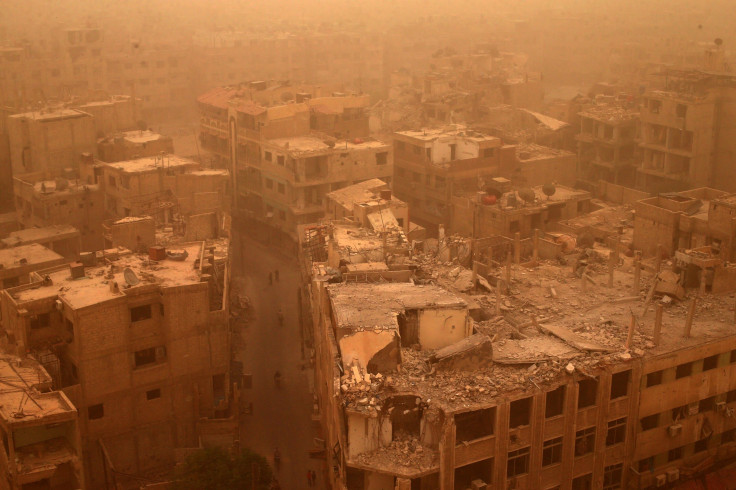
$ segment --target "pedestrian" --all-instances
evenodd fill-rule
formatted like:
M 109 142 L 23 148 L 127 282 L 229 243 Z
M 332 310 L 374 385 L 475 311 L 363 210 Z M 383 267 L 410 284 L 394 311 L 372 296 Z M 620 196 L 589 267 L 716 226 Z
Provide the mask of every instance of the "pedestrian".
M 312 487 L 312 473 L 310 469 L 309 471 L 308 469 L 307 474 L 308 487 Z
M 273 276 L 271 272 L 269 272 L 269 285 L 272 285 L 273 283 Z
M 317 486 L 317 480 L 316 482 L 317 477 L 316 472 L 312 470 L 310 470 L 311 474 L 312 486 L 315 487 Z

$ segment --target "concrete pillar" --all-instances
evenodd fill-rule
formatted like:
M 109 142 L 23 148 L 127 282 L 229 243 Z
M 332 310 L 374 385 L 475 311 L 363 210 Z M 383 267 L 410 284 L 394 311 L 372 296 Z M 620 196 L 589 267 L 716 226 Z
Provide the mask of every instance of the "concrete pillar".
M 692 299 L 692 301 L 688 309 L 683 337 L 688 338 L 690 337 L 691 329 L 696 307 L 697 296 Z
M 655 318 L 655 322 L 653 336 L 653 341 L 655 345 L 659 345 L 660 340 L 662 319 L 663 311 L 663 305 L 658 303 L 656 307 Z
M 636 295 L 640 292 L 640 287 L 641 265 L 641 252 L 637 251 L 635 254 L 634 265 L 634 276 L 633 291 Z
M 539 237 L 540 233 L 538 228 L 534 230 L 533 245 L 533 262 L 536 266 L 538 259 L 538 255 Z
M 520 240 L 520 232 L 516 232 L 514 238 L 514 260 L 515 264 L 519 265 L 520 263 L 520 255 L 521 251 Z

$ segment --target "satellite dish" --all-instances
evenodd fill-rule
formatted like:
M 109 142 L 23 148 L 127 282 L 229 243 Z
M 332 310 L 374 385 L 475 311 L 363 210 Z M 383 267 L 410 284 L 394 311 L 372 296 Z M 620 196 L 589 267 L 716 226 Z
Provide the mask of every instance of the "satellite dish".
M 535 202 L 536 196 L 534 190 L 528 187 L 526 187 L 517 191 L 518 196 L 524 201 L 530 204 Z
M 542 190 L 545 195 L 546 194 L 548 201 L 550 197 L 556 193 L 556 186 L 552 183 L 548 183 L 543 185 Z
M 123 274 L 126 284 L 130 286 L 135 286 L 139 284 L 140 280 L 133 270 L 131 268 L 127 267 L 123 270 Z

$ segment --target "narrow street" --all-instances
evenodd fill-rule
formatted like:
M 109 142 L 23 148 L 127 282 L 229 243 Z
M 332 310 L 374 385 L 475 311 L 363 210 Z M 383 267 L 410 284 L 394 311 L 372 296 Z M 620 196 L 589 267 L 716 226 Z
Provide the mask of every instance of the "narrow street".
M 242 407 L 252 405 L 253 413 L 242 415 L 241 445 L 264 455 L 273 464 L 273 455 L 277 447 L 281 455 L 281 464 L 276 476 L 283 490 L 307 489 L 307 471 L 311 469 L 319 475 L 321 460 L 308 458 L 314 436 L 311 422 L 312 398 L 310 387 L 312 383 L 312 371 L 306 368 L 302 352 L 302 337 L 299 322 L 298 297 L 299 273 L 296 258 L 284 255 L 274 247 L 269 247 L 246 237 L 234 228 L 233 265 L 233 281 L 250 299 L 252 311 L 251 320 L 242 332 L 242 343 L 237 359 L 243 362 L 244 373 L 252 373 L 252 388 L 243 390 Z M 277 370 L 282 374 L 281 388 L 275 386 L 274 375 Z M 284 325 L 279 327 L 278 308 L 284 308 Z M 273 274 L 273 283 L 269 285 L 269 273 Z M 323 484 L 317 484 L 315 488 L 323 488 Z M 278 282 L 274 275 L 278 269 Z

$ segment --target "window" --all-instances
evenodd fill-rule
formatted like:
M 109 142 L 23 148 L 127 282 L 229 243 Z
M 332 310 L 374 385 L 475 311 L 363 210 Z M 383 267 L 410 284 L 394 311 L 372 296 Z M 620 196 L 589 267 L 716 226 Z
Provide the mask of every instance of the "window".
M 694 453 L 696 454 L 700 452 L 706 451 L 708 448 L 708 439 L 701 439 L 694 444 Z
M 562 455 L 562 436 L 557 438 L 551 439 L 544 442 L 543 446 L 542 465 L 543 467 L 558 463 L 561 461 Z
M 115 177 L 111 175 L 108 180 L 110 186 L 112 187 L 116 187 L 116 181 Z
M 286 221 L 286 215 L 285 211 L 281 210 L 279 210 L 278 213 L 279 219 L 283 221 Z
M 273 161 L 272 160 L 272 153 L 268 151 L 266 151 L 264 155 L 264 159 L 269 162 Z
M 590 453 L 594 450 L 595 440 L 595 428 L 594 426 L 576 432 L 575 451 L 575 456 L 582 456 Z
M 97 405 L 92 405 L 88 407 L 88 418 L 91 420 L 102 418 L 104 415 L 104 408 L 103 404 L 95 404 Z
M 603 490 L 612 490 L 621 488 L 621 484 L 623 472 L 623 463 L 619 463 L 614 465 L 608 466 L 604 468 L 604 473 Z
M 606 440 L 606 446 L 612 446 L 624 442 L 626 435 L 626 427 L 627 417 L 622 418 L 618 419 L 608 422 L 608 430 Z
M 278 193 L 283 194 L 285 194 L 285 185 L 282 183 L 278 183 L 277 189 Z
M 552 391 L 546 393 L 545 400 L 545 417 L 548 418 L 554 417 L 562 414 L 564 410 L 565 392 L 565 386 L 563 385 Z
M 732 429 L 727 431 L 726 431 L 721 434 L 721 444 L 732 442 L 736 441 L 736 429 Z
M 574 490 L 592 490 L 592 474 L 586 474 L 573 479 L 571 489 Z
M 703 366 L 702 371 L 706 371 L 714 369 L 718 366 L 718 363 L 719 355 L 715 355 L 708 357 L 703 360 Z
M 656 386 L 662 383 L 663 370 L 658 371 L 647 374 L 646 381 L 646 387 Z
M 151 400 L 157 399 L 161 397 L 161 390 L 159 388 L 155 389 L 146 391 L 146 399 L 150 401 Z
M 42 313 L 35 316 L 31 318 L 30 325 L 30 329 L 36 329 L 45 328 L 50 326 L 50 313 Z
M 578 400 L 578 409 L 580 409 L 594 405 L 596 401 L 597 389 L 598 382 L 597 379 L 585 379 L 578 382 L 579 393 Z
M 454 419 L 456 427 L 456 443 L 459 444 L 463 442 L 473 440 L 492 435 L 493 431 L 496 412 L 495 407 L 491 408 L 455 414 Z
M 135 352 L 134 357 L 135 367 L 137 368 L 164 361 L 166 358 L 166 350 L 164 346 L 160 346 L 141 350 Z
M 640 421 L 641 430 L 646 431 L 658 427 L 659 423 L 659 414 L 654 414 L 649 416 L 643 417 Z
M 700 400 L 699 403 L 698 411 L 701 412 L 709 411 L 715 409 L 715 396 Z
M 684 104 L 677 104 L 676 109 L 676 113 L 677 117 L 685 117 L 687 113 L 687 106 Z
M 685 363 L 678 365 L 676 368 L 676 373 L 675 377 L 676 379 L 680 379 L 684 377 L 690 376 L 692 372 L 692 363 Z
M 612 375 L 611 386 L 611 391 L 610 398 L 614 399 L 626 396 L 628 395 L 629 382 L 631 371 L 627 370 L 622 372 L 616 373 Z
M 730 363 L 736 363 L 736 350 L 732 350 L 730 354 Z
M 507 469 L 507 477 L 514 477 L 528 473 L 529 469 L 529 456 L 530 448 L 526 447 L 515 451 L 508 452 Z
M 131 322 L 136 322 L 145 320 L 150 319 L 152 315 L 151 306 L 150 304 L 146 305 L 143 305 L 131 308 L 130 309 Z
M 726 403 L 730 403 L 736 401 L 736 390 L 732 390 L 726 393 Z
M 530 421 L 532 404 L 532 398 L 530 397 L 510 402 L 510 411 L 509 428 L 513 429 L 525 425 L 529 425 Z
M 265 184 L 267 189 L 271 189 L 272 190 L 274 186 L 273 184 L 274 184 L 273 180 L 269 179 L 270 178 L 265 178 Z
M 487 148 L 483 150 L 483 158 L 492 158 L 494 155 L 494 148 Z
M 386 152 L 376 153 L 376 164 L 379 165 L 386 165 L 388 160 L 388 153 Z
M 678 460 L 682 458 L 682 447 L 678 447 L 668 451 L 668 462 L 670 462 Z
M 278 165 L 283 166 L 284 166 L 285 162 L 285 157 L 282 155 L 278 155 L 277 157 L 277 161 Z

